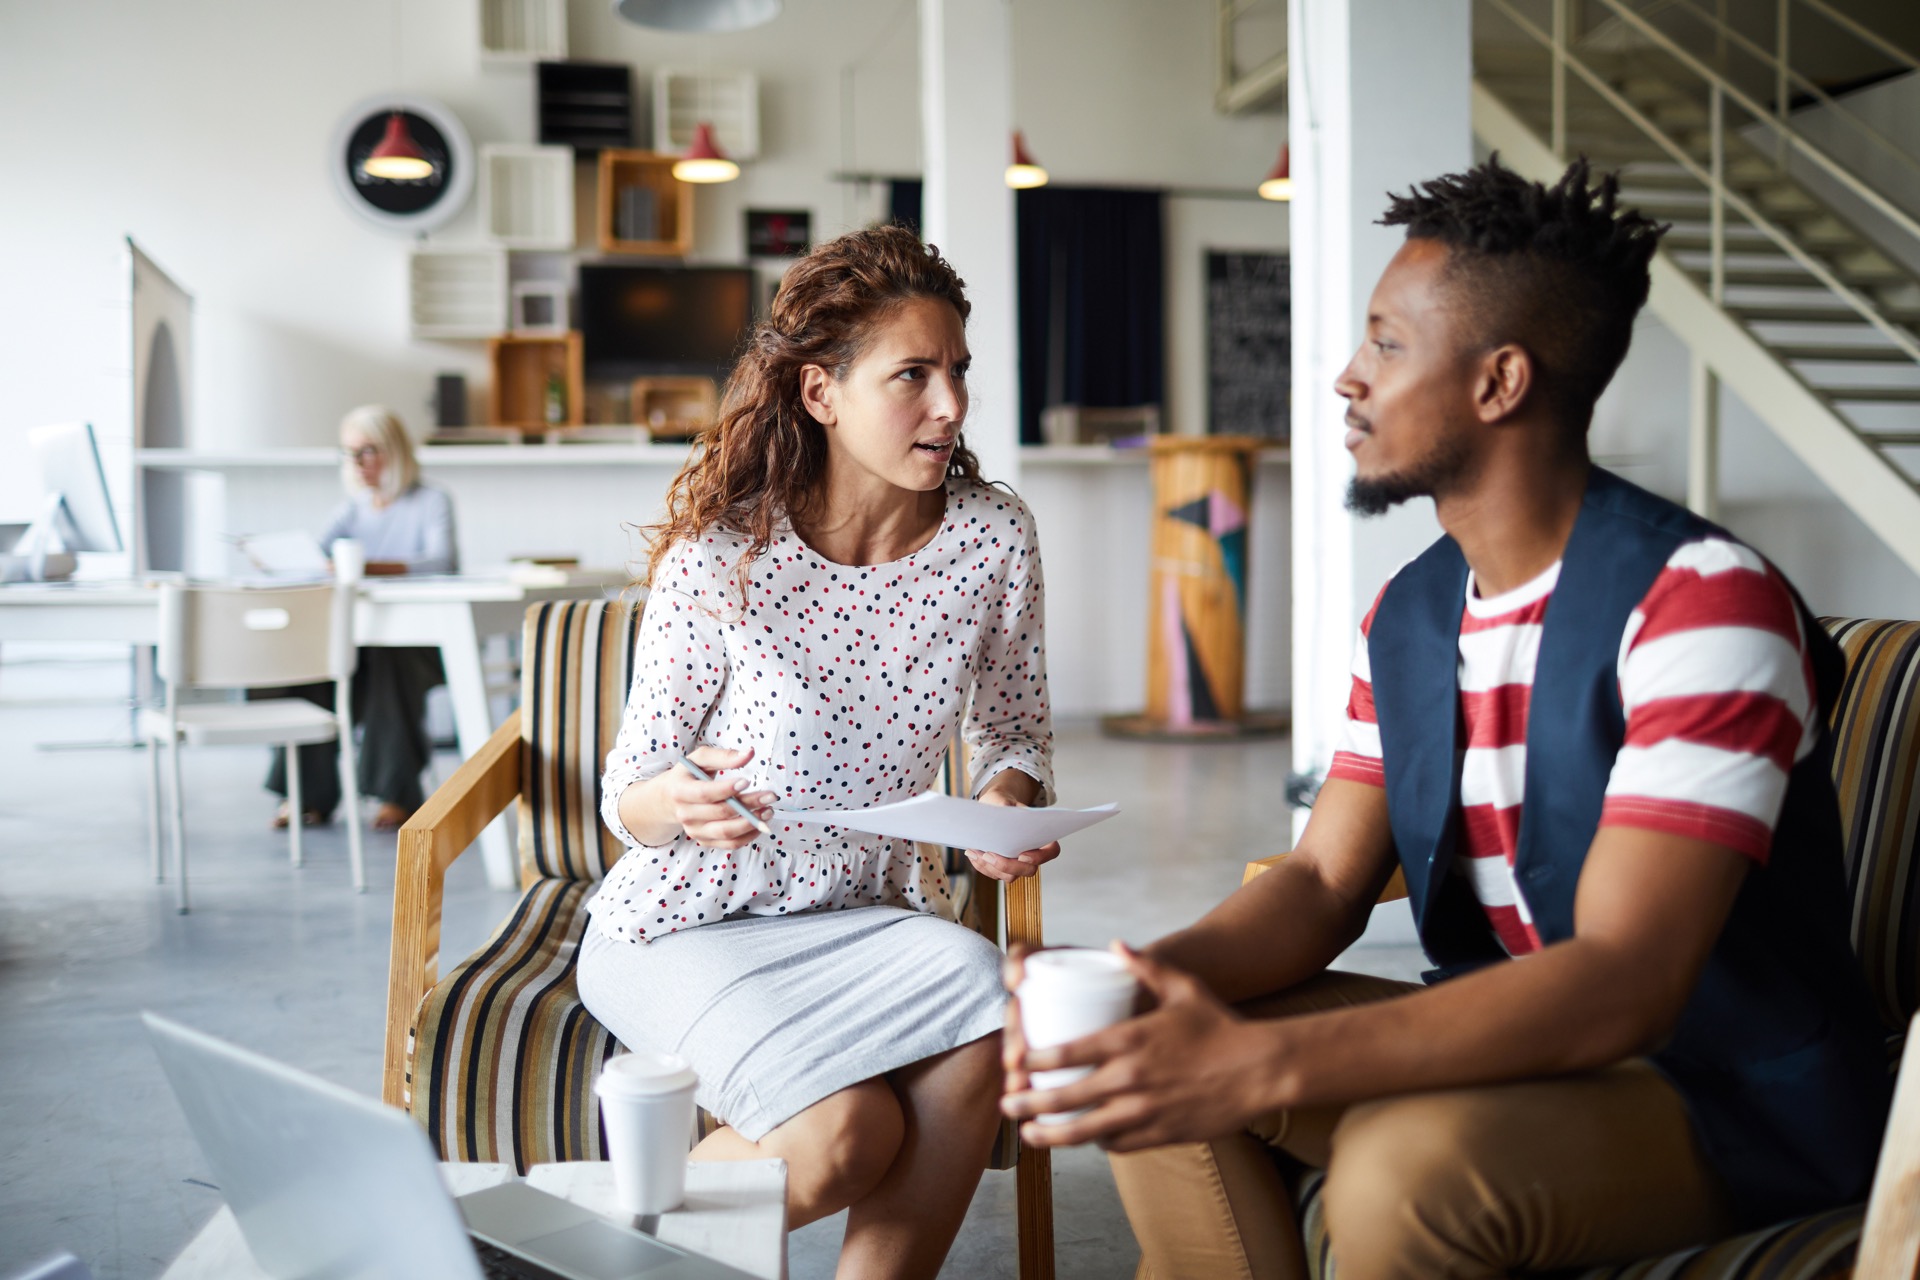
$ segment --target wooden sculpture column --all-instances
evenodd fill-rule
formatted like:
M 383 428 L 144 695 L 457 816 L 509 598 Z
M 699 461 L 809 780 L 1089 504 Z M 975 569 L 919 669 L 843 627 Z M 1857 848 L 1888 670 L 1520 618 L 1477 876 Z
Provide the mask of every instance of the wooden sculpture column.
M 1143 715 L 1107 717 L 1102 723 L 1109 733 L 1125 736 L 1176 738 L 1228 738 L 1285 732 L 1285 716 L 1249 714 L 1244 705 L 1248 533 L 1255 459 L 1265 441 L 1248 437 L 1163 437 L 1150 442 L 1155 511 L 1150 568 L 1147 705 Z

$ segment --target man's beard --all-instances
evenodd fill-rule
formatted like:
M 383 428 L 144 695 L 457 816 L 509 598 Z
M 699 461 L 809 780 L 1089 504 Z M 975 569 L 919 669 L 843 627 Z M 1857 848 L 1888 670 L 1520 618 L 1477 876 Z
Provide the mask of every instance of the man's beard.
M 1350 481 L 1345 503 L 1348 510 L 1363 517 L 1379 516 L 1405 501 L 1419 497 L 1437 497 L 1463 477 L 1469 468 L 1469 456 L 1463 441 L 1450 434 L 1438 441 L 1426 455 L 1398 473 L 1368 478 L 1356 476 Z

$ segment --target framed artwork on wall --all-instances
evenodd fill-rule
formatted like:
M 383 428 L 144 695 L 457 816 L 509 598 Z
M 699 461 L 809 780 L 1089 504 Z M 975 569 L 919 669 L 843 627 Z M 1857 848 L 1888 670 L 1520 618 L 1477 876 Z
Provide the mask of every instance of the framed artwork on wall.
M 749 257 L 762 258 L 795 257 L 803 255 L 811 247 L 810 238 L 811 214 L 806 210 L 767 210 L 749 209 L 745 211 L 747 252 Z

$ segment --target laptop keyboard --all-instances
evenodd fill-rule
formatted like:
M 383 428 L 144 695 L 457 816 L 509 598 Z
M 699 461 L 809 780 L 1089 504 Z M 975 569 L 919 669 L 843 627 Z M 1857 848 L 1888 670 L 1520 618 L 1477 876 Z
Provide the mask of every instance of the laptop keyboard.
M 473 1244 L 486 1280 L 569 1280 L 566 1276 L 523 1258 L 519 1257 L 482 1240 L 472 1239 Z

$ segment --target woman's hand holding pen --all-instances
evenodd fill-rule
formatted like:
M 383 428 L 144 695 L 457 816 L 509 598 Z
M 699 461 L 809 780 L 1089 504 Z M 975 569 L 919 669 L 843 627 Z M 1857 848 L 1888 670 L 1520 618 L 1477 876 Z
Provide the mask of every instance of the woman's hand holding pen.
M 687 758 L 710 775 L 710 780 L 700 781 L 676 766 L 661 776 L 671 816 L 687 836 L 703 847 L 726 850 L 739 848 L 758 838 L 764 830 L 751 819 L 742 817 L 726 802 L 732 798 L 741 801 L 762 824 L 769 820 L 777 793 L 767 791 L 748 793 L 748 779 L 723 773 L 744 767 L 754 754 L 751 749 L 729 750 L 704 745 L 689 753 Z
M 749 780 L 731 772 L 743 767 L 754 757 L 752 749 L 730 750 L 704 745 L 689 752 L 687 758 L 711 776 L 700 781 L 678 766 L 629 787 L 620 802 L 621 818 L 632 835 L 649 846 L 665 845 L 682 833 L 703 847 L 721 850 L 741 848 L 759 837 L 763 830 L 755 824 L 769 821 L 777 794 L 771 791 L 748 792 Z M 740 800 L 754 816 L 742 817 L 727 801 Z
M 983 875 L 996 880 L 1008 881 L 1036 874 L 1041 865 L 1060 855 L 1060 844 L 1055 841 L 1010 858 L 980 850 L 971 849 L 964 851 L 972 866 Z M 1007 769 L 993 778 L 977 798 L 980 802 L 1011 807 L 1030 807 L 1039 792 L 1039 783 L 1029 775 L 1016 769 Z

